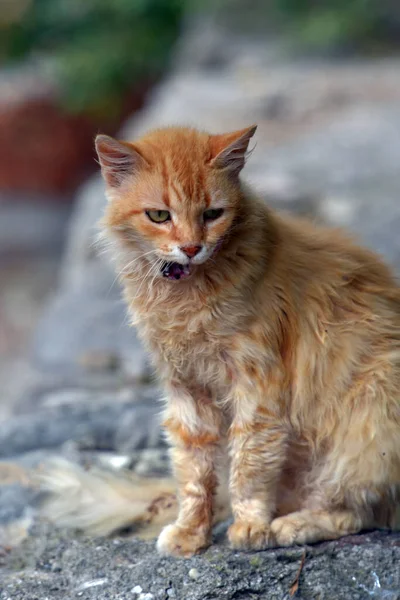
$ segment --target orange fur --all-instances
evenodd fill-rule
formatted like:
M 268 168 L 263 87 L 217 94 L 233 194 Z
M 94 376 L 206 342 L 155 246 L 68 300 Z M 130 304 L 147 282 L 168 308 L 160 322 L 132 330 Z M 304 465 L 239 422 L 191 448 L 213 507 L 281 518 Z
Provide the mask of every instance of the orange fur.
M 369 527 L 394 526 L 400 486 L 400 290 L 389 270 L 375 254 L 354 244 L 344 234 L 271 212 L 238 180 L 254 128 L 217 136 L 183 128 L 157 130 L 129 145 L 99 135 L 97 147 L 110 201 L 103 224 L 118 261 L 127 303 L 141 336 L 149 350 L 167 395 L 165 413 L 167 434 L 173 446 L 172 457 L 179 490 L 180 512 L 176 523 L 163 530 L 158 545 L 161 552 L 187 556 L 209 544 L 218 467 L 226 453 L 230 463 L 230 496 L 235 520 L 228 535 L 233 546 L 251 548 L 309 542 L 334 538 Z M 190 264 L 190 277 L 177 281 L 168 280 L 159 272 L 164 260 L 181 263 L 181 246 L 202 245 L 203 259 Z M 161 224 L 150 221 L 147 210 L 170 211 L 171 219 Z M 204 210 L 223 209 L 219 218 L 205 222 Z

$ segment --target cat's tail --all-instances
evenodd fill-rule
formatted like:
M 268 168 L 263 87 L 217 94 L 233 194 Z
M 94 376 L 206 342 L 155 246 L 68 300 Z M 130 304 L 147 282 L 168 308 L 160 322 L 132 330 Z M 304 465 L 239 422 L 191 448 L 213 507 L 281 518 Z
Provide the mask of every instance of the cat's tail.
M 116 472 L 98 467 L 87 470 L 76 464 L 63 459 L 57 459 L 47 464 L 39 476 L 39 484 L 46 496 L 40 508 L 42 515 L 61 527 L 80 530 L 90 535 L 101 536 L 109 535 L 118 531 L 129 529 L 143 539 L 147 539 L 157 536 L 163 527 L 176 519 L 178 511 L 178 503 L 175 491 L 175 485 L 172 478 L 158 479 L 140 477 L 130 472 Z M 217 499 L 215 521 L 222 521 L 229 517 L 229 503 L 222 493 Z
M 163 479 L 141 478 L 130 472 L 115 471 L 96 467 L 87 470 L 76 464 L 64 459 L 56 459 L 46 464 L 39 476 L 39 487 L 46 494 L 41 506 L 41 514 L 59 526 L 83 531 L 91 535 L 100 536 L 109 535 L 117 531 L 133 527 L 141 537 L 152 537 L 166 524 L 174 520 L 178 508 L 173 479 Z

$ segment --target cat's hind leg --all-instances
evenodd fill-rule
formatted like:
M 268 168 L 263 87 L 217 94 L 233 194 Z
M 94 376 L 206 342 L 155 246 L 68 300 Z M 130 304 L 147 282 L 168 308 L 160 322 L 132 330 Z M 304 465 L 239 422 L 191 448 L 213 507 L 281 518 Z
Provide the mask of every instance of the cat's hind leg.
M 346 460 L 346 452 L 342 461 L 327 461 L 325 466 L 313 481 L 312 475 L 305 487 L 312 492 L 303 497 L 301 509 L 275 518 L 271 524 L 271 534 L 277 546 L 287 546 L 295 544 L 305 544 L 335 539 L 368 529 L 379 528 L 397 529 L 400 499 L 399 470 L 400 465 L 389 436 L 386 436 L 386 442 L 374 440 L 367 448 Z M 382 464 L 382 446 L 386 449 L 383 453 L 383 459 L 389 459 Z M 333 480 L 337 485 L 331 485 Z
M 296 544 L 306 544 L 326 540 L 336 539 L 343 536 L 355 533 L 366 527 L 363 518 L 355 512 L 349 509 L 338 510 L 334 510 L 330 512 L 326 510 L 309 510 L 305 509 L 274 519 L 271 524 L 271 532 L 277 546 L 290 546 Z
M 271 533 L 277 545 L 284 546 L 309 543 L 337 538 L 372 528 L 395 528 L 400 497 L 400 414 L 398 400 L 398 380 L 388 379 L 386 372 L 372 372 L 347 397 L 341 400 L 335 419 L 330 421 L 324 413 L 319 419 L 319 432 L 325 434 L 320 438 L 326 440 L 326 447 L 316 458 L 305 477 L 302 489 L 294 491 L 301 501 L 301 509 L 286 515 L 281 514 L 271 522 Z
M 326 540 L 332 540 L 368 529 L 379 528 L 400 529 L 400 487 L 396 484 L 380 487 L 374 487 L 358 489 L 354 488 L 346 493 L 340 508 L 332 506 L 329 509 L 326 503 L 324 508 L 306 508 L 275 518 L 271 524 L 271 533 L 277 546 L 289 546 L 295 544 L 306 544 Z M 310 504 L 315 503 L 310 498 Z

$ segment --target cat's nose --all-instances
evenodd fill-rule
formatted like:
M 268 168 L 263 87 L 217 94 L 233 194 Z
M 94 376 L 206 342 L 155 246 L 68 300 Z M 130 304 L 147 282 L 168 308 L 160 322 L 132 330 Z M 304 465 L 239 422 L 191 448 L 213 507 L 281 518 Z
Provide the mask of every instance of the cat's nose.
M 201 251 L 202 247 L 201 245 L 184 245 L 186 246 L 181 246 L 180 248 L 189 258 L 193 258 L 195 256 Z

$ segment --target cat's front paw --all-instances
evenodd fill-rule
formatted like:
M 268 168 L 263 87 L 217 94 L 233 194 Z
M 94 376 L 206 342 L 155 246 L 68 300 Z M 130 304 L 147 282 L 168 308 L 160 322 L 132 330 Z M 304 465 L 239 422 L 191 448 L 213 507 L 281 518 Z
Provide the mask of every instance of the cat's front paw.
M 206 548 L 210 545 L 210 540 L 209 536 L 205 535 L 204 531 L 199 531 L 180 527 L 174 524 L 171 524 L 164 528 L 159 536 L 157 543 L 157 548 L 160 553 L 164 555 L 170 555 L 188 558 L 198 553 Z
M 261 550 L 275 545 L 275 542 L 271 532 L 269 524 L 263 522 L 241 521 L 235 521 L 230 527 L 228 531 L 228 538 L 232 547 L 236 549 L 253 550 Z

